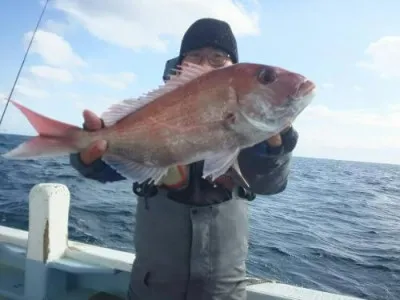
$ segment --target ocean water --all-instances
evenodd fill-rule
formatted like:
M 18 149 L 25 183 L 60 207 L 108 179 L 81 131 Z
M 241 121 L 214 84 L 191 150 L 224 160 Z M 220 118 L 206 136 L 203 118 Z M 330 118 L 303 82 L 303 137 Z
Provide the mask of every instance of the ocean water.
M 289 185 L 285 191 L 277 195 L 266 197 L 259 197 L 251 203 L 250 220 L 251 233 L 248 266 L 249 274 L 278 281 L 331 292 L 343 293 L 370 299 L 400 299 L 400 166 L 315 159 L 294 157 Z M 134 219 L 136 200 L 131 191 L 131 183 L 126 181 L 112 184 L 102 184 L 81 177 L 69 166 L 67 158 L 19 161 L 8 161 L 0 157 L 0 224 L 27 230 L 28 226 L 28 194 L 33 185 L 43 182 L 59 182 L 67 185 L 72 194 L 69 227 L 70 239 L 133 252 Z M 0 154 L 24 141 L 26 137 L 11 135 L 0 135 Z

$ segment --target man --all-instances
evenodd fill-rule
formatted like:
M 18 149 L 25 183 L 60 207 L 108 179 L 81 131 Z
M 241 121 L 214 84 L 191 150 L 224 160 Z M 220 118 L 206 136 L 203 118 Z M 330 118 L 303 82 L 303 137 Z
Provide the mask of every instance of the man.
M 253 147 L 243 150 L 238 159 L 245 181 L 239 176 L 221 176 L 214 184 L 201 177 L 203 162 L 172 168 L 159 186 L 135 183 L 132 188 L 138 197 L 134 245 L 135 243 L 136 258 L 132 270 L 128 296 L 129 300 L 194 300 L 198 299 L 217 300 L 246 300 L 246 262 L 248 247 L 248 201 L 254 199 L 254 193 L 264 195 L 276 194 L 284 190 L 287 185 L 291 153 L 297 142 L 298 134 L 291 126 L 283 132 Z M 198 20 L 190 26 L 183 38 L 177 63 L 188 61 L 199 64 L 208 64 L 214 68 L 218 68 L 239 62 L 236 41 L 229 25 L 225 22 L 208 18 Z M 83 176 L 102 182 L 111 182 L 125 179 L 99 159 L 106 148 L 105 142 L 98 142 L 79 154 L 71 155 L 71 163 Z M 103 122 L 91 112 L 84 111 L 85 126 L 86 130 L 96 130 L 101 128 Z M 250 189 L 246 189 L 245 180 L 250 185 Z

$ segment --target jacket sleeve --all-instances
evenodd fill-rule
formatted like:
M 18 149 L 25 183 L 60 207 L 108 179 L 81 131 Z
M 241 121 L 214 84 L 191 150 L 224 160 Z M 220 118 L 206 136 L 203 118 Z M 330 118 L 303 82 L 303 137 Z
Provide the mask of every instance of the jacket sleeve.
M 73 153 L 75 154 L 70 154 L 70 163 L 72 167 L 76 170 L 83 176 L 87 178 L 95 180 L 102 183 L 112 182 L 119 181 L 127 179 L 121 175 L 108 165 L 100 159 L 97 160 L 90 165 L 86 165 L 82 162 L 78 153 Z
M 279 193 L 285 190 L 287 185 L 290 168 L 292 153 L 298 141 L 298 133 L 291 126 L 290 129 L 283 134 L 281 134 L 282 140 L 282 145 L 278 147 L 270 147 L 265 141 L 252 147 L 242 150 L 238 159 L 240 168 L 243 175 L 248 182 L 253 192 L 262 195 L 270 195 Z

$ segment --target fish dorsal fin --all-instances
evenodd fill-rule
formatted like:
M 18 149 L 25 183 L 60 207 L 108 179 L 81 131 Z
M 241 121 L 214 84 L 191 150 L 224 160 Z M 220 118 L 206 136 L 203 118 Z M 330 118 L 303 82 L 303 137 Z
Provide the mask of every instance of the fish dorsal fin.
M 101 116 L 107 128 L 133 112 L 136 111 L 157 98 L 169 92 L 170 92 L 192 80 L 214 69 L 207 66 L 202 66 L 191 63 L 185 63 L 173 70 L 177 75 L 171 75 L 169 80 L 164 84 L 153 90 L 137 98 L 126 99 L 122 101 L 112 105 Z

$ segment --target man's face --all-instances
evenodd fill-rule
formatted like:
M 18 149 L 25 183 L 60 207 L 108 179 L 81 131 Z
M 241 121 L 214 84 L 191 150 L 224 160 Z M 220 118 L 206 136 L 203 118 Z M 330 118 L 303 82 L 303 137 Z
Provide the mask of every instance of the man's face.
M 183 58 L 183 63 L 189 62 L 192 63 L 205 66 L 207 65 L 215 69 L 234 64 L 228 54 L 223 51 L 214 48 L 208 47 L 203 48 L 197 49 L 186 53 Z

